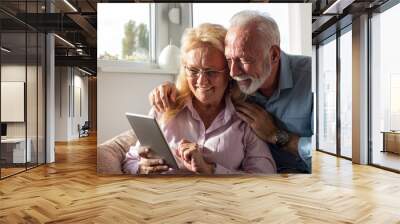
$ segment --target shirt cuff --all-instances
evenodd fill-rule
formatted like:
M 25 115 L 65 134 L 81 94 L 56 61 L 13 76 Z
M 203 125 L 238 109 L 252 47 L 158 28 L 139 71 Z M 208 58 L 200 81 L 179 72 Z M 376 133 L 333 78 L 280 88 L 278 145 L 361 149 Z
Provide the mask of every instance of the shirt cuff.
M 134 146 L 131 146 L 129 150 L 126 154 L 126 157 L 123 164 L 123 169 L 124 173 L 129 174 L 138 174 L 139 164 L 140 157 L 139 156 L 137 150 L 138 147 Z
M 307 163 L 307 161 L 310 161 L 312 156 L 311 151 L 312 146 L 311 143 L 311 137 L 300 137 L 298 143 L 298 153 L 301 159 Z
M 214 169 L 214 174 L 229 174 L 233 173 L 231 170 L 224 167 L 222 165 L 216 164 L 215 171 Z

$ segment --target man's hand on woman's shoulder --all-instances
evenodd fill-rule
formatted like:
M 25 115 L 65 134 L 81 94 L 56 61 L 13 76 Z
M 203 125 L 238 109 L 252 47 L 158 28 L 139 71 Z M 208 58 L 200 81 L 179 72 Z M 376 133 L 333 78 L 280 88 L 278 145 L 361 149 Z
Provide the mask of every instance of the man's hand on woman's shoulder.
M 169 108 L 176 102 L 177 92 L 176 88 L 174 84 L 167 81 L 162 84 L 154 89 L 153 89 L 149 95 L 149 99 L 150 103 L 154 108 L 157 112 L 161 113 L 166 111 Z

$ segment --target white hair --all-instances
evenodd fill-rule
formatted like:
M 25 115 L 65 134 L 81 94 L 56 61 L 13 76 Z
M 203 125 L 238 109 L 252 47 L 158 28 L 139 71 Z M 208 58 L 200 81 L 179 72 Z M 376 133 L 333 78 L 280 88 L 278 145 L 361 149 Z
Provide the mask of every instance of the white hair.
M 236 13 L 230 20 L 230 27 L 245 27 L 251 23 L 256 22 L 257 24 L 257 29 L 265 38 L 268 48 L 274 45 L 280 46 L 280 35 L 278 26 L 274 19 L 270 17 L 268 13 L 251 10 L 246 10 Z

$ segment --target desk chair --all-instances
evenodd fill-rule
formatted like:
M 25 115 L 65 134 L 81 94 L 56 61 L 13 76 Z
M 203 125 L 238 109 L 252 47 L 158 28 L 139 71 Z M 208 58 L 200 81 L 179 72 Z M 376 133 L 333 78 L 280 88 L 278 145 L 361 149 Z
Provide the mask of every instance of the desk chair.
M 84 125 L 81 128 L 79 124 L 78 126 L 79 136 L 79 138 L 82 137 L 86 137 L 90 134 L 88 132 L 90 128 L 89 123 L 89 121 L 85 121 Z

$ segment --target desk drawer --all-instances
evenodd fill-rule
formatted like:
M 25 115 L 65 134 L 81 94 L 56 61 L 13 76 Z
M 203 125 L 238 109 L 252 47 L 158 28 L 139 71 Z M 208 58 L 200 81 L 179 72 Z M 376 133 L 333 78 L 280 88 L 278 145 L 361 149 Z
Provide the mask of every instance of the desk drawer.
M 1 147 L 1 159 L 2 163 L 9 164 L 9 163 L 13 163 L 13 147 L 10 147 L 6 144 L 2 144 Z
M 25 141 L 23 141 L 15 143 L 1 143 L 1 159 L 3 163 L 20 163 L 31 162 L 31 156 L 32 158 L 31 149 L 31 141 L 28 140 L 28 146 L 25 151 Z
M 385 146 L 385 151 L 400 154 L 400 133 L 386 133 L 384 134 Z

